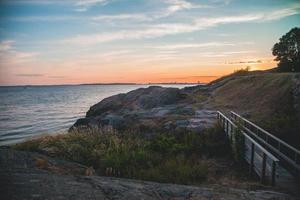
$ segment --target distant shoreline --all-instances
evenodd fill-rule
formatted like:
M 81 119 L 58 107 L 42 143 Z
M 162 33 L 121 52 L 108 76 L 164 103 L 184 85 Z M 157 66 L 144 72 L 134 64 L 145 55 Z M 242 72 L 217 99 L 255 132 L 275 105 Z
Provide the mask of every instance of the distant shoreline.
M 2 87 L 42 87 L 59 86 L 87 86 L 92 85 L 90 86 L 97 85 L 132 85 L 204 85 L 207 83 L 85 83 L 83 84 L 70 84 L 46 85 L 0 85 L 0 89 Z

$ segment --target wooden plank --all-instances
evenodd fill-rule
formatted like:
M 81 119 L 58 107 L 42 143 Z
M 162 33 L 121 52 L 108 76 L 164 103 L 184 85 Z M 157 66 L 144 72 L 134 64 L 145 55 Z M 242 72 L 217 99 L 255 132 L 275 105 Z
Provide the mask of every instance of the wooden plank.
M 249 170 L 251 176 L 253 172 L 254 158 L 255 145 L 253 142 L 251 145 L 251 152 L 250 163 L 250 167 Z
M 261 174 L 261 181 L 263 184 L 265 180 L 266 170 L 266 155 L 264 152 L 263 155 L 262 167 Z
M 276 162 L 273 161 L 272 166 L 272 170 L 271 181 L 271 185 L 274 186 L 275 186 L 275 183 L 276 179 L 275 181 L 276 177 Z

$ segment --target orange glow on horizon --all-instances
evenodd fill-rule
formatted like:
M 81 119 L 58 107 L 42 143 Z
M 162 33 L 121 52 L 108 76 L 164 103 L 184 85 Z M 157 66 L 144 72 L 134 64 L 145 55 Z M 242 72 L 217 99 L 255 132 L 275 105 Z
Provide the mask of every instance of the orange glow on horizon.
M 232 73 L 236 70 L 247 67 L 245 66 L 235 66 L 233 67 L 227 68 L 227 70 L 221 67 L 218 71 L 218 69 L 207 70 L 206 75 L 200 75 L 205 73 L 203 72 L 198 72 L 195 70 L 186 71 L 185 73 L 163 74 L 150 74 L 139 72 L 134 72 L 127 75 L 121 76 L 108 76 L 100 78 L 96 73 L 88 74 L 80 73 L 72 74 L 72 77 L 66 77 L 62 76 L 57 78 L 56 80 L 51 79 L 46 79 L 43 76 L 39 77 L 24 77 L 15 84 L 13 85 L 49 85 L 72 84 L 78 84 L 107 83 L 135 83 L 139 84 L 158 83 L 208 83 L 221 77 Z M 250 66 L 250 71 L 259 70 L 264 70 L 269 69 L 274 67 L 273 65 L 272 67 L 261 65 L 254 65 Z

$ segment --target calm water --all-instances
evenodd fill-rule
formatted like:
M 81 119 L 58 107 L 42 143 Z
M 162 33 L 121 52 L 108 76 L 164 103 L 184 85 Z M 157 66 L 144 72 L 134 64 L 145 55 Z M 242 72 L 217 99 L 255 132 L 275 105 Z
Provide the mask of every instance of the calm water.
M 0 145 L 16 143 L 35 136 L 66 131 L 78 118 L 84 117 L 89 107 L 100 101 L 104 98 L 115 94 L 127 92 L 142 87 L 148 87 L 148 85 L 79 85 L 75 86 L 33 86 L 25 87 L 21 86 L 15 87 L 0 87 Z M 167 87 L 184 87 L 188 85 L 167 85 Z

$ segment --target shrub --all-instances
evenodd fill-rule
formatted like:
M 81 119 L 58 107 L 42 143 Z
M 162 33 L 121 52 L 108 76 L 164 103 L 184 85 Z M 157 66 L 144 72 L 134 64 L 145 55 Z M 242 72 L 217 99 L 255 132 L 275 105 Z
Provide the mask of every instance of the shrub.
M 245 150 L 245 140 L 244 136 L 242 132 L 242 127 L 240 123 L 238 121 L 237 126 L 238 127 L 234 129 L 233 134 L 233 141 L 232 145 L 233 153 L 235 160 L 238 163 L 242 164 L 244 160 Z
M 206 130 L 201 133 L 197 133 L 192 131 L 182 130 L 175 131 L 174 133 L 158 133 L 154 136 L 150 138 L 142 138 L 133 133 L 118 133 L 114 130 L 110 128 L 105 128 L 80 131 L 79 130 L 66 134 L 45 137 L 37 140 L 25 142 L 14 146 L 15 149 L 37 151 L 45 151 L 52 156 L 56 156 L 81 163 L 94 168 L 99 175 L 103 175 L 142 179 L 165 182 L 182 183 L 200 183 L 206 179 L 209 168 L 205 163 L 201 162 L 202 156 L 209 157 L 218 157 L 226 154 L 230 154 L 230 147 L 220 127 L 217 124 L 216 127 Z
M 248 65 L 247 67 L 237 70 L 236 69 L 233 73 L 233 75 L 241 76 L 248 75 L 250 70 L 250 68 Z

